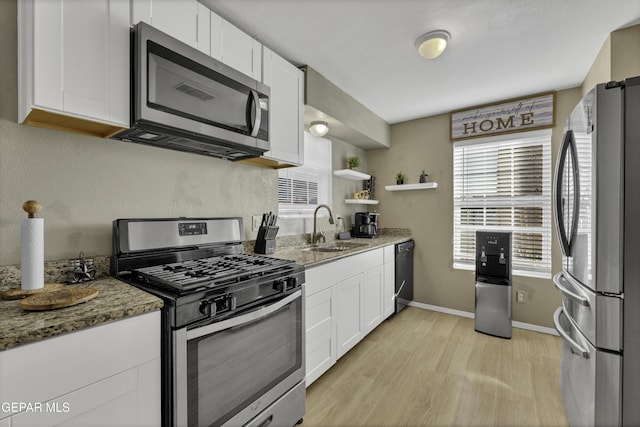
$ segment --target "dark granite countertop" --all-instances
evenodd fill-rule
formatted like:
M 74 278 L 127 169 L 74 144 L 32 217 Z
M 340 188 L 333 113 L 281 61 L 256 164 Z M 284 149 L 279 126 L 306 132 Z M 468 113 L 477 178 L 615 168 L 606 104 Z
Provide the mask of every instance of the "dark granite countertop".
M 20 306 L 20 300 L 0 300 L 0 351 L 46 338 L 76 331 L 96 325 L 137 315 L 160 309 L 163 305 L 162 300 L 148 293 L 108 276 L 79 284 L 67 285 L 71 287 L 89 287 L 98 289 L 99 293 L 96 297 L 86 302 L 70 307 L 46 311 L 25 311 Z M 8 271 L 8 267 L 2 267 L 3 273 L 0 285 L 0 291 L 19 288 L 19 284 L 7 282 L 7 277 L 12 276 Z M 52 282 L 48 276 L 44 279 L 47 283 Z
M 325 252 L 305 251 L 301 249 L 310 246 L 307 242 L 300 240 L 296 241 L 286 240 L 281 243 L 278 241 L 275 253 L 266 256 L 277 258 L 292 260 L 308 268 L 334 261 L 339 259 L 386 246 L 404 242 L 412 238 L 410 231 L 407 229 L 382 229 L 378 237 L 372 239 L 360 238 L 352 238 L 343 242 L 357 243 L 364 245 L 338 252 Z M 253 245 L 250 241 L 245 246 L 245 252 L 249 253 L 253 253 Z M 342 241 L 337 240 L 326 243 L 335 243 L 339 245 Z

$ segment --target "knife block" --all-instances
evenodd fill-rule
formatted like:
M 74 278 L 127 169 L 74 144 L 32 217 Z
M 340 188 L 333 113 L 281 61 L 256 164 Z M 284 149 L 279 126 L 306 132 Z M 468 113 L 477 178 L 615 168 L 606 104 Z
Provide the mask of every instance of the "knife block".
M 276 245 L 276 236 L 278 232 L 279 228 L 278 226 L 260 226 L 256 240 L 254 248 L 254 252 L 260 254 L 270 254 L 275 253 Z

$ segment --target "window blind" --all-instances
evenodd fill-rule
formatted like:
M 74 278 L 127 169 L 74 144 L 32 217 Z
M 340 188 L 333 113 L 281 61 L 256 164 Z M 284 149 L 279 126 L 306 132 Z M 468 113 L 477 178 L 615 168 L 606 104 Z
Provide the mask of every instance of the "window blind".
M 317 137 L 305 132 L 304 137 L 304 166 L 280 169 L 278 173 L 278 215 L 285 217 L 301 217 L 312 216 L 314 211 L 318 204 L 330 204 L 331 196 L 331 168 L 332 160 L 331 141 L 325 138 Z
M 550 278 L 551 267 L 551 131 L 542 131 L 508 139 L 484 139 L 480 142 L 456 142 L 454 148 L 454 268 L 475 270 L 475 231 L 480 230 L 512 231 L 512 260 L 513 274 L 517 275 Z

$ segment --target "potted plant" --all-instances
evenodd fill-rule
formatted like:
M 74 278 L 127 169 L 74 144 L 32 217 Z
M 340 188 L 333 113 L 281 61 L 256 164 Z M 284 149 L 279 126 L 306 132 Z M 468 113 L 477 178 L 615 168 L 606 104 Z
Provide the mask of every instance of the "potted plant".
M 427 183 L 428 181 L 428 176 L 423 169 L 422 173 L 419 178 L 419 183 Z
M 357 169 L 360 165 L 360 161 L 359 157 L 355 156 L 351 156 L 353 157 L 348 157 L 346 160 L 348 170 L 349 169 Z
M 398 172 L 396 175 L 396 184 L 399 185 L 404 184 L 405 176 L 402 172 Z

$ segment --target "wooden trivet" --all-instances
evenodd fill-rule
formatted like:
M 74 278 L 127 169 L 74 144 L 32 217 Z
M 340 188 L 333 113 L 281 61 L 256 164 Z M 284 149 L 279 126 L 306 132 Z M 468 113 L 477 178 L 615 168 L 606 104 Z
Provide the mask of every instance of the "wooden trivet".
M 73 288 L 38 294 L 27 297 L 19 302 L 22 308 L 29 311 L 40 311 L 49 310 L 73 306 L 90 300 L 98 295 L 98 290 L 94 288 Z
M 60 290 L 65 288 L 65 285 L 58 283 L 48 283 L 42 288 L 31 290 L 14 289 L 4 292 L 0 293 L 0 299 L 7 300 L 12 300 L 21 299 L 37 294 L 46 292 L 50 292 Z

